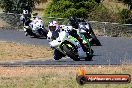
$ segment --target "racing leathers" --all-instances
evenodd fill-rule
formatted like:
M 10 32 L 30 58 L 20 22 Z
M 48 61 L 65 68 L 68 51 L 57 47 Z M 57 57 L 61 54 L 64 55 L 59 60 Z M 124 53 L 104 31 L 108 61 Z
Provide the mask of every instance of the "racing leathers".
M 63 54 L 58 50 L 53 47 L 58 47 L 56 46 L 60 45 L 61 42 L 69 35 L 73 36 L 75 38 L 79 41 L 82 48 L 84 52 L 87 52 L 88 51 L 87 47 L 84 46 L 83 41 L 78 34 L 76 30 L 71 30 L 69 31 L 61 31 L 63 32 L 59 33 L 59 37 L 55 39 L 57 40 L 54 40 L 49 43 L 52 48 L 54 48 L 54 52 L 53 55 L 54 53 L 53 57 L 56 61 L 57 60 L 63 57 L 64 56 L 66 55 Z M 58 54 L 59 52 L 59 56 Z

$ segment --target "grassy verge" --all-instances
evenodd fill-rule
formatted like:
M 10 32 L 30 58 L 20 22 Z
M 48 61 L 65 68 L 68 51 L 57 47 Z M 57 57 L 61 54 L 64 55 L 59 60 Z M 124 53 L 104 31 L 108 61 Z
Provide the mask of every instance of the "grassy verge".
M 0 27 L 5 27 L 10 25 L 4 21 L 5 20 L 0 19 Z
M 131 88 L 132 86 L 132 84 L 131 83 L 127 84 L 87 84 L 83 86 L 78 85 L 75 80 L 77 71 L 78 68 L 76 67 L 15 67 L 11 68 L 5 67 L 0 67 L 0 87 L 3 88 Z M 131 65 L 123 65 L 119 66 L 88 66 L 86 67 L 87 73 L 96 74 L 101 74 L 99 73 L 106 74 L 125 74 L 123 73 L 131 74 L 132 76 L 132 70 Z
M 116 13 L 117 13 L 121 10 L 123 9 L 127 9 L 128 8 L 126 4 L 125 6 L 122 2 L 120 2 L 117 0 L 103 0 L 103 2 L 102 2 L 104 6 L 105 6 L 110 10 Z
M 36 45 L 24 44 L 16 43 L 14 42 L 0 41 L 0 61 L 4 61 L 9 60 L 7 61 L 12 60 L 18 60 L 29 59 L 44 58 L 51 57 L 52 55 L 52 51 L 49 47 L 45 46 Z

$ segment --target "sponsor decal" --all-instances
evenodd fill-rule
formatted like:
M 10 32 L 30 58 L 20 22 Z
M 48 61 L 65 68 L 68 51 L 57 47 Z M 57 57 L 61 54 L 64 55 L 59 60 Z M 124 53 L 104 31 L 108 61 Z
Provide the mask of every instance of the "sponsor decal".
M 81 85 L 91 83 L 98 83 L 96 84 L 102 83 L 100 84 L 105 83 L 115 83 L 113 84 L 118 83 L 122 83 L 120 84 L 125 83 L 130 83 L 131 81 L 131 76 L 128 74 L 86 74 L 86 70 L 85 69 L 81 67 L 79 70 L 79 74 L 77 74 L 76 79 L 77 83 Z

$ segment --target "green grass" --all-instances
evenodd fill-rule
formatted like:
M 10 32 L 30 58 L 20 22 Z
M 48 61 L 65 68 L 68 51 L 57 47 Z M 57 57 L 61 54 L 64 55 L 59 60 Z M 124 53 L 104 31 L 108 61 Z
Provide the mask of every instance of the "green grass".
M 43 74 L 37 77 L 33 77 L 31 76 L 32 77 L 22 78 L 18 77 L 10 78 L 0 78 L 1 82 L 0 83 L 0 88 L 132 88 L 132 84 L 86 84 L 82 86 L 78 85 L 75 79 L 75 77 L 71 77 L 70 74 L 68 77 L 64 77 L 64 79 L 62 75 L 59 75 L 55 73 L 52 74 Z
M 76 80 L 77 67 L 39 67 L 35 68 L 29 67 L 22 67 L 14 68 L 16 67 L 11 68 L 2 68 L 0 67 L 1 72 L 0 75 L 0 88 L 132 88 L 132 83 L 124 84 L 86 84 L 82 86 L 77 83 Z M 86 69 L 87 69 L 87 73 L 92 74 L 112 74 L 132 74 L 132 70 L 131 65 L 129 66 L 125 65 L 121 65 L 119 66 L 101 66 L 103 67 L 97 66 L 93 67 L 91 66 L 87 66 Z M 1 70 L 3 69 L 3 71 Z

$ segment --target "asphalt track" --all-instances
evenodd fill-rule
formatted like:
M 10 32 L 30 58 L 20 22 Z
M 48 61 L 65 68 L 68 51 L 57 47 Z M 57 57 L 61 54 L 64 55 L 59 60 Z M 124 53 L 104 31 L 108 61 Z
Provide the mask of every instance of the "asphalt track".
M 83 61 L 85 60 L 79 61 L 74 61 L 71 59 L 67 57 L 68 58 L 62 58 L 61 60 L 57 61 L 53 60 L 53 58 L 42 58 L 35 60 L 16 61 L 14 61 L 0 62 L 0 65 L 18 65 L 106 65 L 127 64 L 131 64 L 132 62 L 132 38 L 128 38 L 114 37 L 100 37 L 102 36 L 98 37 L 98 38 L 102 44 L 102 46 L 93 46 L 94 53 L 93 60 L 91 61 Z M 48 47 L 48 41 L 45 39 L 30 38 L 28 35 L 28 37 L 24 35 L 23 31 L 7 30 L 0 30 L 0 40 L 12 41 L 22 43 L 34 44 L 41 45 L 47 45 Z

